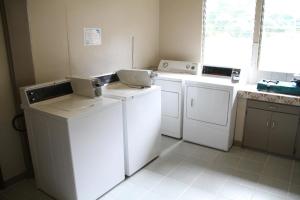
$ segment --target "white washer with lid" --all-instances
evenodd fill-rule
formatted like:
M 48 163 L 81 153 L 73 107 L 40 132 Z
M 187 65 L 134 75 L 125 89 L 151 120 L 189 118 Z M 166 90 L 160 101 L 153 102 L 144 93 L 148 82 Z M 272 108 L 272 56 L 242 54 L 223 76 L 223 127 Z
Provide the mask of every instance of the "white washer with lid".
M 37 187 L 56 199 L 73 200 L 93 200 L 98 198 L 122 181 L 125 177 L 124 168 L 123 130 L 122 106 L 121 101 L 102 97 L 92 98 L 80 96 L 73 94 L 70 82 L 67 80 L 21 88 L 22 104 L 24 109 L 27 128 Z
M 127 176 L 131 176 L 136 172 L 158 156 L 160 153 L 160 141 L 161 137 L 160 133 L 161 119 L 161 94 L 160 87 L 155 85 L 148 87 L 130 87 L 120 82 L 113 82 L 102 87 L 102 94 L 106 97 L 118 99 L 122 101 L 123 108 L 124 136 L 125 162 L 125 171 Z M 128 77 L 132 73 L 132 77 L 140 77 L 139 74 L 146 71 L 136 71 L 136 70 L 128 73 Z M 133 86 L 134 82 L 132 82 Z

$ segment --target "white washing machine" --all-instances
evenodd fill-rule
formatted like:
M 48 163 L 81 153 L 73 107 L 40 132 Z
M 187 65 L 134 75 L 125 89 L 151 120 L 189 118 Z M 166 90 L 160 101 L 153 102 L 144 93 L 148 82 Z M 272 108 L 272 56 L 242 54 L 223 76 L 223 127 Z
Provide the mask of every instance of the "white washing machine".
M 155 79 L 155 85 L 161 86 L 162 104 L 162 115 L 161 134 L 179 139 L 183 138 L 182 137 L 183 119 L 183 109 L 185 80 L 194 75 L 197 74 L 198 67 L 198 63 L 177 61 L 162 60 L 159 65 L 157 73 L 158 75 Z
M 106 97 L 118 99 L 122 100 L 123 109 L 124 131 L 125 157 L 125 171 L 127 176 L 131 176 L 140 169 L 159 155 L 160 151 L 160 143 L 161 135 L 160 137 L 161 115 L 161 96 L 160 87 L 153 85 L 149 87 L 141 88 L 134 86 L 135 87 L 130 87 L 120 82 L 113 82 L 102 87 L 102 95 Z M 135 77 L 141 77 L 137 71 Z
M 197 76 L 186 80 L 185 93 L 183 134 L 183 139 L 187 141 L 222 150 L 228 151 L 232 145 L 233 141 L 234 133 L 236 110 L 236 105 L 237 83 L 232 83 L 229 72 L 229 77 L 212 76 L 208 75 Z M 219 74 L 218 69 L 207 67 L 203 70 L 213 74 Z M 221 69 L 220 73 L 226 72 L 230 69 Z
M 21 89 L 22 103 L 24 110 L 34 168 L 35 176 L 37 187 L 56 199 L 65 200 L 95 200 L 111 189 L 125 178 L 124 165 L 123 130 L 122 104 L 120 100 L 105 98 L 103 97 L 91 98 L 75 95 L 72 90 L 70 81 L 66 80 L 26 87 Z

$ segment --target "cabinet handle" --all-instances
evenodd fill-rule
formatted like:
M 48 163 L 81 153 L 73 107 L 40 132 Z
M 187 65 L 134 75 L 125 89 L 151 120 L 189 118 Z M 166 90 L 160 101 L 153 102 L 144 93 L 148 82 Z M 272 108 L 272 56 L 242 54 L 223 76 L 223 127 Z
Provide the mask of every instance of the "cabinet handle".
M 272 125 L 271 128 L 273 129 L 274 128 L 276 124 L 275 121 L 272 121 Z
M 191 102 L 191 107 L 195 106 L 194 105 L 194 99 L 192 97 Z
M 270 123 L 269 119 L 266 123 L 266 126 L 269 127 Z

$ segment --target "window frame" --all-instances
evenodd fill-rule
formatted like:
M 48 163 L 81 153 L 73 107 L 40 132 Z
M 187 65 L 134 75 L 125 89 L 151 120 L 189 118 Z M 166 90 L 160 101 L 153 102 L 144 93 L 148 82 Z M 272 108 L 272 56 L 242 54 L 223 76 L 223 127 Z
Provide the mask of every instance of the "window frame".
M 260 64 L 261 55 L 261 51 L 263 30 L 264 17 L 265 11 L 264 13 L 265 0 L 255 0 L 256 5 L 255 8 L 254 28 L 253 33 L 252 49 L 251 62 L 248 67 L 251 69 L 246 68 L 243 70 L 247 70 L 253 76 L 253 74 L 257 74 L 259 72 L 267 72 L 276 73 L 276 71 L 274 71 L 260 70 L 259 64 Z M 206 33 L 205 35 L 206 15 L 206 9 L 207 1 L 210 1 L 208 0 L 203 0 L 202 3 L 202 37 L 201 42 L 202 40 L 201 54 L 200 59 L 201 57 L 201 66 L 204 66 L 205 43 L 205 41 Z M 280 72 L 279 73 L 287 74 L 290 72 Z M 249 79 L 254 78 L 256 77 L 250 77 Z
M 206 16 L 206 5 L 208 0 L 203 0 L 202 3 L 202 19 L 201 23 L 202 27 L 202 36 L 201 43 L 202 41 L 201 48 L 201 54 L 200 59 L 201 57 L 200 63 L 202 67 L 207 65 L 204 65 L 204 58 L 205 40 L 206 34 L 205 34 Z M 251 62 L 248 67 L 251 67 L 254 58 L 253 57 L 253 49 L 255 34 L 257 26 L 257 21 L 256 19 L 258 2 L 263 1 L 264 3 L 264 0 L 255 0 L 255 11 L 254 24 L 253 28 L 254 28 L 253 34 L 252 49 L 252 56 L 250 56 L 251 60 L 248 62 Z M 263 30 L 260 30 L 262 26 L 259 29 L 259 35 L 261 35 L 261 31 Z M 262 19 L 261 18 L 259 21 L 260 25 L 262 21 Z M 216 67 L 221 67 L 219 66 L 213 66 Z M 258 54 L 257 56 L 254 57 L 258 57 Z M 261 11 L 260 14 L 261 16 Z M 258 70 L 258 65 L 257 68 Z M 258 39 L 260 40 L 262 39 Z M 259 42 L 260 45 L 260 41 Z

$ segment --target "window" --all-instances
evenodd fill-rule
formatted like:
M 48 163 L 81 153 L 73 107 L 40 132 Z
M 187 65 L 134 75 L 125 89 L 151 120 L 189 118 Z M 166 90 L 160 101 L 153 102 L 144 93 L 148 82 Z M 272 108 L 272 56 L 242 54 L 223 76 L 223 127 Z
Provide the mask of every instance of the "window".
M 300 10 L 299 12 L 300 4 L 300 0 L 265 0 L 262 26 L 262 30 L 261 47 L 259 59 L 259 70 L 292 73 L 300 72 L 300 60 L 299 56 L 300 52 Z
M 213 66 L 232 67 L 241 68 L 245 66 L 249 66 L 251 62 L 254 25 L 256 0 L 206 0 L 204 15 L 204 33 L 203 64 Z

